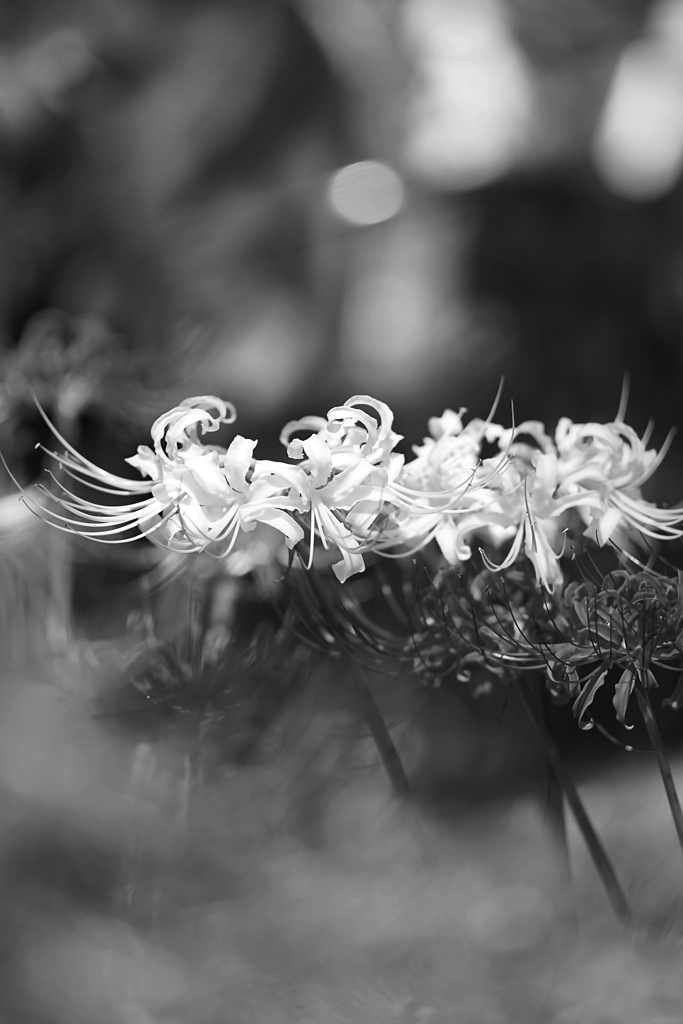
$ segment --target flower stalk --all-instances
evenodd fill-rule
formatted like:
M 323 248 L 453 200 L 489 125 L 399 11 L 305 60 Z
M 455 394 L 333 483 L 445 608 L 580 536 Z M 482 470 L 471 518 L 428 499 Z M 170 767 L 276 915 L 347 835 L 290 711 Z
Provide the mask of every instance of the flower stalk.
M 639 679 L 635 688 L 636 696 L 646 729 L 656 758 L 673 819 L 679 843 L 683 853 L 683 814 L 667 754 L 653 710 L 648 690 Z
M 413 794 L 411 785 L 389 729 L 378 707 L 360 667 L 349 660 L 349 676 L 360 705 L 364 719 L 372 736 L 395 795 L 399 798 L 412 800 Z
M 558 750 L 556 745 L 534 705 L 528 682 L 523 678 L 519 678 L 516 689 L 527 716 L 542 740 L 549 765 L 562 790 L 603 884 L 608 898 L 619 921 L 629 930 L 633 928 L 633 919 L 630 907 L 611 861 L 591 822 L 582 800 Z

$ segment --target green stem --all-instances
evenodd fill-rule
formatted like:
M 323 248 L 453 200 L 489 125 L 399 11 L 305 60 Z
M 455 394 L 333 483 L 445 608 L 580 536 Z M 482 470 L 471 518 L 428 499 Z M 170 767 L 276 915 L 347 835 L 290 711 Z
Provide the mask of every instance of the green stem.
M 546 798 L 546 811 L 549 821 L 551 830 L 557 841 L 567 868 L 567 878 L 570 878 L 569 865 L 569 852 L 567 835 L 563 788 L 552 766 L 548 760 L 548 782 Z M 548 713 L 547 699 L 547 691 L 543 677 L 537 680 L 540 686 L 534 689 L 534 697 L 536 701 L 535 713 L 539 721 L 543 723 L 545 733 L 550 734 L 551 730 Z
M 611 861 L 589 818 L 582 800 L 558 750 L 543 721 L 534 708 L 526 681 L 521 679 L 517 688 L 521 701 L 530 719 L 544 742 L 546 758 L 564 794 L 617 917 L 630 930 L 633 926 L 632 913 Z
M 423 862 L 427 865 L 435 864 L 436 857 L 427 833 L 409 780 L 390 732 L 371 692 L 360 666 L 349 660 L 349 674 L 362 709 L 363 716 L 375 743 L 395 796 L 405 801 L 411 811 L 414 824 L 416 837 Z
M 658 765 L 671 811 L 680 846 L 683 851 L 683 814 L 671 770 L 669 761 L 652 708 L 648 690 L 638 683 L 636 689 L 636 694 L 642 715 L 652 747 L 657 759 Z
M 363 711 L 363 716 L 372 736 L 396 796 L 404 798 L 412 798 L 412 788 L 397 750 L 385 721 L 374 699 L 360 667 L 350 664 L 350 676 Z

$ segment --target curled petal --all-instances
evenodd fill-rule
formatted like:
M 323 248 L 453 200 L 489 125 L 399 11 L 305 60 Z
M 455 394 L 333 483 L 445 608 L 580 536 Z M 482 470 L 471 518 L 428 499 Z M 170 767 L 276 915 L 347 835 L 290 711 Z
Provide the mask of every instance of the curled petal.
M 137 470 L 144 476 L 148 476 L 154 481 L 159 481 L 161 471 L 157 455 L 147 446 L 143 445 L 138 447 L 136 455 L 125 459 L 127 463 Z
M 283 535 L 288 548 L 292 549 L 304 539 L 304 530 L 290 515 L 275 507 L 251 508 L 247 506 L 242 513 L 241 519 L 243 524 L 260 523 L 273 527 Z
M 230 424 L 236 420 L 236 412 L 233 406 L 214 396 L 198 396 L 185 400 L 178 406 L 159 417 L 153 424 L 151 431 L 157 456 L 163 460 L 172 460 L 182 451 L 193 445 L 199 445 L 198 428 L 208 432 L 216 431 L 222 424 Z
M 584 718 L 585 713 L 592 702 L 597 692 L 604 683 L 607 672 L 607 668 L 603 668 L 593 671 L 586 681 L 579 696 L 574 703 L 572 709 L 580 728 L 584 730 L 592 729 L 593 725 L 592 720 Z
M 327 422 L 324 418 L 317 416 L 307 416 L 297 420 L 289 421 L 281 431 L 279 440 L 286 448 L 290 443 L 291 435 L 300 431 L 313 431 L 318 432 L 326 428 Z M 303 449 L 299 455 L 292 455 L 289 457 L 298 458 L 303 457 Z
M 428 420 L 428 428 L 432 437 L 438 440 L 442 437 L 458 436 L 463 431 L 463 422 L 462 417 L 466 410 L 462 407 L 458 413 L 450 409 L 446 409 L 441 417 L 433 417 Z
M 619 509 L 612 506 L 607 509 L 601 516 L 597 517 L 594 521 L 598 543 L 602 547 L 608 542 L 621 522 L 623 517 Z
M 340 583 L 344 583 L 351 576 L 364 571 L 365 565 L 363 557 L 358 552 L 350 551 L 346 547 L 341 547 L 342 561 L 332 564 L 332 570 Z
M 494 438 L 498 441 L 500 449 L 505 450 L 511 447 L 518 437 L 527 435 L 533 438 L 539 446 L 542 452 L 554 452 L 553 440 L 547 435 L 544 424 L 540 421 L 529 420 L 521 423 L 512 428 L 505 429 L 494 424 L 487 425 L 487 439 L 493 440 Z
M 238 435 L 232 441 L 224 457 L 224 464 L 225 474 L 231 488 L 240 493 L 247 489 L 246 475 L 251 467 L 253 454 L 257 442 Z
M 308 468 L 314 487 L 323 487 L 329 480 L 332 473 L 332 456 L 329 447 L 319 435 L 313 435 L 301 442 L 294 441 L 288 448 L 288 455 L 294 445 L 300 444 L 307 457 Z
M 634 687 L 636 676 L 635 672 L 631 669 L 625 669 L 615 687 L 615 694 L 613 699 L 613 703 L 618 721 L 628 729 L 632 729 L 633 727 L 626 724 L 625 717 L 631 695 Z

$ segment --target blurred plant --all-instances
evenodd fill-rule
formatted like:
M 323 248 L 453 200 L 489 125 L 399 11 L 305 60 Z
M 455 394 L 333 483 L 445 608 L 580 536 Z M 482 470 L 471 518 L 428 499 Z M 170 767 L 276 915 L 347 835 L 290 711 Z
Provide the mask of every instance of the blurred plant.
M 122 664 L 112 667 L 119 678 L 119 686 L 102 691 L 99 713 L 147 743 L 157 738 L 162 727 L 165 740 L 177 739 L 207 764 L 216 756 L 229 762 L 246 763 L 253 755 L 277 712 L 308 675 L 314 660 L 308 648 L 295 641 L 286 621 L 280 624 L 270 619 L 268 606 L 263 604 L 261 614 L 248 606 L 243 593 L 232 595 L 239 621 L 226 626 L 223 614 L 216 622 L 214 605 L 223 603 L 219 590 L 196 587 L 192 592 L 189 623 L 171 640 L 157 635 L 153 621 L 147 616 L 131 616 L 129 631 L 133 643 Z
M 86 34 L 80 28 L 57 28 L 22 47 L 8 45 L 0 57 L 0 133 L 13 141 L 35 130 L 47 113 L 62 115 L 68 112 L 79 90 L 99 68 L 99 61 Z
M 311 651 L 295 639 L 285 623 L 279 623 L 266 602 L 250 600 L 250 583 L 245 577 L 235 581 L 227 594 L 221 578 L 195 575 L 187 588 L 188 576 L 170 586 L 172 600 L 163 607 L 149 605 L 130 610 L 126 636 L 84 645 L 85 655 L 96 671 L 88 702 L 93 718 L 130 745 L 131 767 L 127 798 L 129 805 L 125 828 L 122 900 L 137 913 L 156 912 L 158 902 L 168 898 L 163 881 L 166 862 L 192 844 L 196 822 L 201 819 L 205 785 L 225 776 L 226 766 L 252 766 L 272 736 L 275 723 L 307 683 L 316 661 Z M 165 812 L 151 827 L 166 829 L 163 838 L 149 834 L 150 822 L 145 810 L 150 801 L 163 802 Z M 159 861 L 151 880 L 145 852 L 151 845 L 159 849 Z
M 17 446 L 17 433 L 22 436 L 21 425 L 35 414 L 36 400 L 52 417 L 60 433 L 74 444 L 79 440 L 81 417 L 92 414 L 124 435 L 141 428 L 154 416 L 154 410 L 165 403 L 175 374 L 182 371 L 190 355 L 184 351 L 176 351 L 165 367 L 158 367 L 144 348 L 135 349 L 102 317 L 96 314 L 71 315 L 59 309 L 49 309 L 37 314 L 29 320 L 16 346 L 4 350 L 0 364 L 0 427 L 9 450 Z M 24 456 L 23 450 L 18 450 L 17 457 Z
M 57 310 L 49 310 L 31 318 L 15 348 L 4 350 L 0 364 L 0 440 L 13 472 L 28 482 L 29 502 L 14 514 L 18 529 L 35 533 L 40 530 L 40 510 L 45 504 L 45 490 L 34 483 L 39 464 L 34 453 L 41 431 L 35 427 L 36 402 L 48 409 L 63 436 L 71 442 L 87 441 L 90 447 L 98 433 L 91 430 L 82 435 L 86 416 L 119 428 L 127 416 L 127 404 L 135 399 L 135 388 L 130 386 L 136 375 L 144 381 L 143 360 L 131 356 L 122 340 L 101 317 L 90 315 L 73 316 Z M 50 624 L 48 631 L 56 648 L 63 651 L 68 646 L 70 634 L 66 626 L 72 599 L 74 549 L 74 537 L 71 544 L 49 542 L 50 583 L 47 589 L 52 596 L 48 602 Z M 31 526 L 19 524 L 31 510 L 38 513 Z M 169 566 L 154 565 L 149 571 L 153 577 L 169 570 Z M 136 568 L 139 573 L 149 569 L 138 557 Z M 16 504 L 12 494 L 6 501 Z M 21 543 L 18 532 L 13 543 Z M 62 486 L 65 477 L 58 473 Z
M 12 423 L 34 409 L 34 395 L 42 406 L 51 411 L 61 432 L 73 436 L 74 425 L 80 415 L 92 408 L 105 412 L 113 376 L 121 378 L 127 356 L 122 341 L 100 317 L 93 315 L 72 316 L 57 310 L 49 310 L 33 317 L 27 325 L 15 349 L 6 350 L 0 371 L 0 422 Z
M 46 530 L 45 526 L 26 504 L 20 502 L 13 493 L 0 497 L 0 636 L 5 667 L 14 669 L 41 668 L 51 646 L 53 655 L 63 654 L 68 635 L 70 610 L 63 584 L 64 553 L 58 535 Z M 33 501 L 40 505 L 42 498 L 36 487 L 30 487 L 29 492 Z

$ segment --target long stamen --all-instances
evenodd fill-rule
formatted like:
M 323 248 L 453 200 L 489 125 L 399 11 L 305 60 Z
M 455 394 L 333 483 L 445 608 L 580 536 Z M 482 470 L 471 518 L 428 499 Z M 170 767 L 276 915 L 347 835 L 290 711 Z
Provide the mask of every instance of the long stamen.
M 615 423 L 623 423 L 625 417 L 628 404 L 630 387 L 630 374 L 625 370 L 623 377 L 619 406 L 615 418 Z

